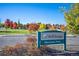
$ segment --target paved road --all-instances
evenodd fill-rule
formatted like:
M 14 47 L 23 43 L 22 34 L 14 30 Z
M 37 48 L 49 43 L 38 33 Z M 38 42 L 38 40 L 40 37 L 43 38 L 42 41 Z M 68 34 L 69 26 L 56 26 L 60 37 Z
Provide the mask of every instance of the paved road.
M 32 36 L 30 35 L 0 35 L 0 48 L 8 45 L 15 45 L 17 43 L 24 43 L 26 41 L 27 37 Z M 78 50 L 79 52 L 79 36 L 77 37 L 67 37 L 67 49 L 70 50 Z M 64 45 L 50 45 L 52 49 L 53 48 L 60 49 L 58 48 L 63 49 L 64 49 L 63 46 Z
M 79 51 L 79 36 L 75 37 L 73 36 L 67 36 L 66 42 L 67 46 L 67 50 L 74 50 Z M 48 47 L 61 50 L 64 50 L 64 45 L 63 44 L 60 44 L 56 45 L 51 45 Z
M 27 37 L 31 36 L 29 35 L 0 35 L 0 48 L 4 47 L 5 46 L 9 46 L 7 45 L 11 46 L 9 45 L 15 45 L 17 43 L 22 43 L 26 42 Z
M 79 36 L 75 36 L 77 37 L 68 37 L 67 40 L 67 49 L 74 50 L 78 50 L 79 52 Z

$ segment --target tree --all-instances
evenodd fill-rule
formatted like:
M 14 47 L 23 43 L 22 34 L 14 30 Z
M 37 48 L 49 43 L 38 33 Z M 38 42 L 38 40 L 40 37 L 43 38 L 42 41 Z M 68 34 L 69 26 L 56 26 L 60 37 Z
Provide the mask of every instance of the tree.
M 49 29 L 53 26 L 51 24 L 46 24 L 46 29 Z
M 24 24 L 23 27 L 23 29 L 27 29 L 26 24 Z
M 10 19 L 6 19 L 6 20 L 4 24 L 6 29 L 10 27 Z
M 13 29 L 17 29 L 17 23 L 15 21 L 13 24 Z
M 64 12 L 64 14 L 66 21 L 67 25 L 67 29 L 70 33 L 79 34 L 79 4 L 72 4 L 72 7 L 66 12 Z
M 18 21 L 18 29 L 22 28 L 21 27 L 21 24 L 19 19 Z
M 23 24 L 19 24 L 20 26 L 19 27 L 20 29 L 24 29 L 24 25 Z
M 53 24 L 50 28 L 50 30 L 56 30 L 56 26 Z
M 32 31 L 30 30 L 34 31 L 37 31 L 39 29 L 39 25 L 34 23 L 32 23 L 28 25 L 28 30 Z
M 65 31 L 65 26 L 64 25 L 60 25 L 60 30 Z
M 2 27 L 1 18 L 0 20 L 0 29 Z
M 13 21 L 10 21 L 10 27 L 12 30 L 13 26 Z
M 39 29 L 46 29 L 46 25 L 44 24 L 40 24 Z
M 0 29 L 2 27 L 2 23 L 0 23 Z

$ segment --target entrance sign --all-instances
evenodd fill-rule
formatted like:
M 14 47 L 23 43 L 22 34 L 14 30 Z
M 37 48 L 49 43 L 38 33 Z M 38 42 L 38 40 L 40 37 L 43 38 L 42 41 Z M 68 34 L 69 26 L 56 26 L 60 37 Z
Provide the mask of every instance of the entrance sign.
M 45 45 L 58 44 L 64 44 L 64 50 L 66 50 L 66 32 L 58 31 L 53 31 L 49 30 L 51 31 L 46 31 L 38 32 L 38 36 L 37 40 L 38 38 L 37 43 L 38 48 L 40 48 L 41 45 Z

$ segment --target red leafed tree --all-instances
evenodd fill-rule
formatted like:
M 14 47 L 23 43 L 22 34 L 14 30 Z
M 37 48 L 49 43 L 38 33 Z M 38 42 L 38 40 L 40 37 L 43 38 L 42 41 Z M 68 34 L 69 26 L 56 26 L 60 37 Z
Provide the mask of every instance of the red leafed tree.
M 10 26 L 10 19 L 6 19 L 5 24 L 4 22 L 5 28 L 9 28 Z
M 15 21 L 13 24 L 13 29 L 17 29 L 17 23 Z
M 12 30 L 13 26 L 13 21 L 10 21 L 10 27 Z
M 39 29 L 39 25 L 34 23 L 30 24 L 29 23 L 28 29 L 31 30 L 35 31 Z

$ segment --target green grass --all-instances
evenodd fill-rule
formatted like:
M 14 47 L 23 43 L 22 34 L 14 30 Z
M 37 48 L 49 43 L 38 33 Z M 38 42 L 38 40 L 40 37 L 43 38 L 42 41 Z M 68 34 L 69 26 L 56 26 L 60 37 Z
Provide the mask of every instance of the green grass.
M 21 29 L 9 29 L 9 27 L 6 31 L 6 29 L 2 30 L 0 30 L 0 35 L 4 35 L 7 34 L 5 35 L 10 34 L 36 34 L 38 32 L 36 31 L 37 32 L 34 31 L 30 32 L 29 30 Z M 41 32 L 44 31 L 45 31 L 45 29 L 41 29 L 43 30 L 37 30 Z
M 18 29 L 9 29 L 5 30 L 0 30 L 0 35 L 9 34 L 31 34 L 31 32 L 30 32 L 27 30 L 20 29 L 22 30 Z

